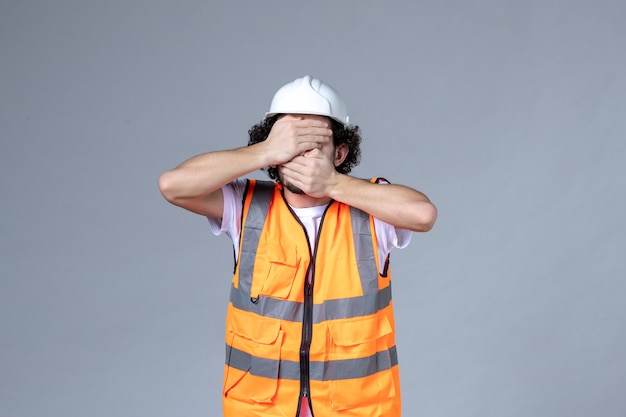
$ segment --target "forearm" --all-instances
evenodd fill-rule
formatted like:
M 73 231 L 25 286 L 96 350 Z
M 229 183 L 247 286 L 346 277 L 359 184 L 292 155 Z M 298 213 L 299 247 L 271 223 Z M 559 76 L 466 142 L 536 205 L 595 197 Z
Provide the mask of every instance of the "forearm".
M 229 182 L 256 170 L 266 167 L 268 162 L 267 152 L 264 152 L 262 144 L 230 150 L 210 152 L 195 156 L 182 163 L 174 169 L 164 172 L 159 179 L 159 188 L 166 199 L 171 202 L 176 203 L 186 199 L 201 199 L 209 196 Z
M 336 200 L 360 209 L 381 220 L 400 228 L 421 232 L 426 232 L 432 228 L 437 216 L 437 209 L 424 194 L 406 186 L 393 184 L 375 184 L 365 180 L 359 179 L 346 175 L 339 174 L 329 196 Z

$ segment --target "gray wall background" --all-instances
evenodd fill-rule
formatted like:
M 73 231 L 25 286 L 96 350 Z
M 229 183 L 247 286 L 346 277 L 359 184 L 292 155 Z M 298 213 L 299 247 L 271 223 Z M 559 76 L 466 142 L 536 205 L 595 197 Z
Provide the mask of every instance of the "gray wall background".
M 363 160 L 355 176 L 380 176 L 424 190 L 438 206 L 441 215 L 433 232 L 415 235 L 410 247 L 393 255 L 395 297 L 405 416 L 431 417 L 626 416 L 625 212 L 626 4 L 622 1 L 406 1 L 228 2 L 143 0 L 23 1 L 0 0 L 0 415 L 8 417 L 64 416 L 220 416 L 223 351 L 223 322 L 232 265 L 230 241 L 212 236 L 204 219 L 166 204 L 156 186 L 159 173 L 200 152 L 245 145 L 247 128 L 261 119 L 276 88 L 307 73 L 338 88 L 348 103 L 351 120 L 364 130 Z

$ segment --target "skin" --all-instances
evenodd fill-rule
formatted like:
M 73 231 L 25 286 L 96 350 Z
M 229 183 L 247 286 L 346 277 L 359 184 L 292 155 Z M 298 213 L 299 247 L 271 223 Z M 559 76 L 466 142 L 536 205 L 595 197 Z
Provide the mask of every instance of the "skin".
M 329 119 L 323 116 L 311 115 L 283 115 L 274 125 L 266 140 L 250 146 L 229 150 L 208 152 L 189 159 L 173 169 L 165 172 L 159 177 L 159 188 L 164 197 L 171 203 L 207 217 L 222 218 L 224 200 L 221 187 L 231 181 L 257 170 L 270 166 L 278 167 L 280 182 L 285 184 L 284 195 L 287 202 L 296 208 L 319 206 L 335 200 L 360 209 L 375 217 L 396 227 L 419 232 L 429 231 L 435 223 L 437 211 L 426 195 L 409 187 L 396 184 L 376 184 L 344 174 L 338 173 L 335 168 L 341 164 L 347 155 L 348 149 L 346 145 L 333 146 Z

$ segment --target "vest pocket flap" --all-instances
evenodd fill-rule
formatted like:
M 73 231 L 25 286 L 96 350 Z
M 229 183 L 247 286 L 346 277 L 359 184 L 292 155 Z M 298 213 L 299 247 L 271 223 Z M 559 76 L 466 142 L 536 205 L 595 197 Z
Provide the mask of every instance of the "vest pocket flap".
M 234 313 L 231 317 L 230 323 L 232 331 L 237 335 L 261 344 L 265 344 L 269 345 L 275 343 L 280 333 L 280 322 L 276 320 L 266 319 L 262 317 L 250 317 L 245 314 L 238 314 Z
M 379 338 L 392 333 L 392 329 L 388 320 L 385 316 L 379 317 L 376 315 L 372 315 L 348 320 L 338 320 L 329 322 L 329 329 L 332 338 L 336 345 L 341 346 L 352 346 L 362 344 Z
M 298 266 L 299 262 L 296 248 L 288 242 L 283 242 L 283 246 L 278 242 L 268 242 L 265 256 L 267 260 L 267 268 L 263 274 L 255 274 L 252 287 L 251 296 L 256 298 L 258 295 L 280 299 L 289 299 L 293 285 L 298 273 Z
M 282 244 L 279 242 L 269 241 L 267 245 L 268 245 L 268 250 L 266 255 L 270 263 L 273 263 L 292 267 L 296 267 L 298 263 L 297 254 L 295 246 L 291 246 L 291 242 L 285 242 Z

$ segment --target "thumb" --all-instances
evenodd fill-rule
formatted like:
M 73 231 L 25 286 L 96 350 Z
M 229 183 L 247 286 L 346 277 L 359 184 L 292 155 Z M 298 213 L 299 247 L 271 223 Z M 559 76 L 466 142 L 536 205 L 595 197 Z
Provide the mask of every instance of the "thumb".
M 321 156 L 322 154 L 321 150 L 317 148 L 314 148 L 314 149 L 307 151 L 303 154 L 303 156 L 308 157 L 312 157 L 316 158 Z

